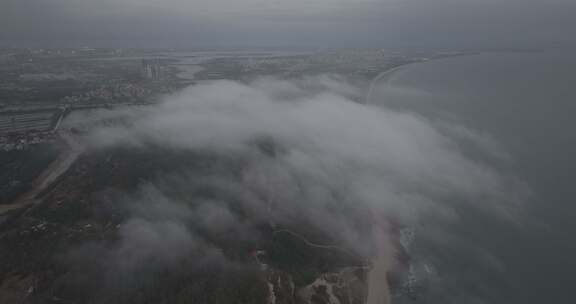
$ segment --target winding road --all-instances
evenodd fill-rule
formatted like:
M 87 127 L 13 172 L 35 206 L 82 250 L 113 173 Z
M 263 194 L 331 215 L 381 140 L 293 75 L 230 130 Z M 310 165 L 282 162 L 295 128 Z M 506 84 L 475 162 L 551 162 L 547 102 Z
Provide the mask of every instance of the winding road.
M 356 258 L 358 258 L 358 255 L 350 251 L 338 246 L 334 245 L 328 245 L 318 244 L 311 242 L 301 235 L 291 231 L 287 229 L 281 229 L 283 230 L 278 230 L 273 232 L 273 234 L 286 233 L 291 235 L 299 239 L 305 243 L 307 245 L 311 247 L 323 249 L 339 251 Z

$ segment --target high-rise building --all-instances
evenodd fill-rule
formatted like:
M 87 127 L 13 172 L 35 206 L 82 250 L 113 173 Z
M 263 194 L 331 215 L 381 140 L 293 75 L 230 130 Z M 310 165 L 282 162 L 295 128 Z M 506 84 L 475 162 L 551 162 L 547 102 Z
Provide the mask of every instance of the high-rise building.
M 142 62 L 142 74 L 144 78 L 154 80 L 160 80 L 162 79 L 164 75 L 163 70 L 164 70 L 161 59 L 154 58 L 156 59 L 143 59 Z

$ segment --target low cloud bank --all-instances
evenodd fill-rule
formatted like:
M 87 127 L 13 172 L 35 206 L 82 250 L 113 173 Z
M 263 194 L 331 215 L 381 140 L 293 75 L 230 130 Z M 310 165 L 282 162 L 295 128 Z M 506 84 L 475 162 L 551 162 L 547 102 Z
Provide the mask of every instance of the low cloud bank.
M 447 206 L 438 198 L 446 197 L 466 201 L 479 196 L 484 198 L 479 204 L 486 208 L 510 207 L 510 197 L 505 188 L 507 180 L 492 168 L 464 155 L 456 139 L 465 133 L 467 141 L 475 141 L 485 149 L 491 148 L 480 140 L 486 139 L 460 126 L 446 124 L 440 127 L 418 115 L 355 102 L 351 97 L 359 96 L 350 85 L 337 78 L 324 77 L 293 81 L 262 79 L 247 85 L 223 80 L 191 87 L 151 108 L 132 112 L 119 112 L 122 117 L 130 116 L 130 126 L 99 127 L 90 134 L 89 141 L 93 147 L 130 146 L 144 147 L 150 144 L 176 149 L 211 151 L 218 153 L 250 153 L 254 148 L 254 141 L 260 138 L 269 138 L 285 152 L 265 164 L 256 164 L 254 170 L 261 166 L 278 167 L 271 175 L 284 175 L 290 172 L 307 176 L 327 185 L 338 185 L 347 189 L 347 194 L 356 205 L 364 205 L 394 216 L 411 218 L 427 207 L 443 209 Z M 495 145 L 488 153 L 500 154 Z M 269 189 L 282 192 L 283 189 Z
M 190 87 L 157 105 L 132 111 L 106 111 L 99 117 L 126 122 L 95 127 L 85 138 L 86 145 L 93 149 L 124 147 L 143 149 L 158 147 L 169 150 L 211 153 L 225 157 L 239 157 L 244 160 L 239 173 L 231 174 L 225 169 L 202 176 L 196 173 L 166 177 L 156 184 L 143 186 L 139 194 L 129 199 L 134 202 L 131 219 L 120 228 L 120 245 L 112 250 L 110 260 L 130 259 L 120 263 L 130 271 L 152 258 L 163 264 L 172 264 L 193 252 L 203 252 L 212 257 L 219 256 L 218 244 L 208 244 L 203 233 L 219 233 L 234 231 L 240 239 L 249 240 L 255 225 L 262 223 L 287 226 L 296 219 L 309 224 L 358 255 L 369 256 L 373 249 L 369 225 L 375 218 L 384 217 L 409 227 L 456 217 L 454 210 L 467 203 L 475 208 L 502 214 L 514 209 L 518 203 L 518 194 L 511 186 L 513 182 L 489 166 L 465 155 L 459 144 L 458 137 L 465 137 L 466 141 L 477 141 L 487 154 L 502 154 L 495 145 L 482 142 L 485 138 L 459 126 L 433 123 L 423 116 L 355 102 L 363 94 L 340 78 L 324 76 L 290 81 L 273 79 L 261 79 L 248 84 L 229 81 L 215 81 Z M 207 198 L 193 194 L 200 184 L 217 194 Z M 185 200 L 167 192 L 190 193 Z M 250 214 L 242 219 L 234 210 L 239 208 Z M 82 121 L 79 116 L 69 121 Z

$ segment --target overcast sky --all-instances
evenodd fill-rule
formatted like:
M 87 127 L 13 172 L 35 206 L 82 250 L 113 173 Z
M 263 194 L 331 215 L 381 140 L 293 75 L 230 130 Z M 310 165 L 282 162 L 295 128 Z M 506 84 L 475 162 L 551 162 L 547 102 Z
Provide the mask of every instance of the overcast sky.
M 68 45 L 182 47 L 211 46 L 401 46 L 489 47 L 576 43 L 576 0 L 0 0 L 0 44 Z

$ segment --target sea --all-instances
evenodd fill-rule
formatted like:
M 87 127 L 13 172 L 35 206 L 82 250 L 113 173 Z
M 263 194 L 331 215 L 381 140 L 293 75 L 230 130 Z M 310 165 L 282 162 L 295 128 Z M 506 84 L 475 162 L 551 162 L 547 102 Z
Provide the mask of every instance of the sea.
M 576 303 L 576 50 L 552 49 L 548 50 L 491 52 L 441 59 L 410 65 L 396 71 L 376 85 L 376 102 L 393 109 L 415 113 L 433 121 L 446 121 L 464 126 L 492 138 L 507 155 L 506 165 L 496 164 L 507 174 L 516 176 L 526 187 L 528 194 L 522 198 L 521 211 L 506 219 L 471 210 L 460 215 L 459 220 L 448 227 L 454 230 L 454 240 L 448 241 L 431 253 L 438 257 L 434 277 L 429 279 L 442 282 L 431 286 L 417 303 L 539 303 Z

